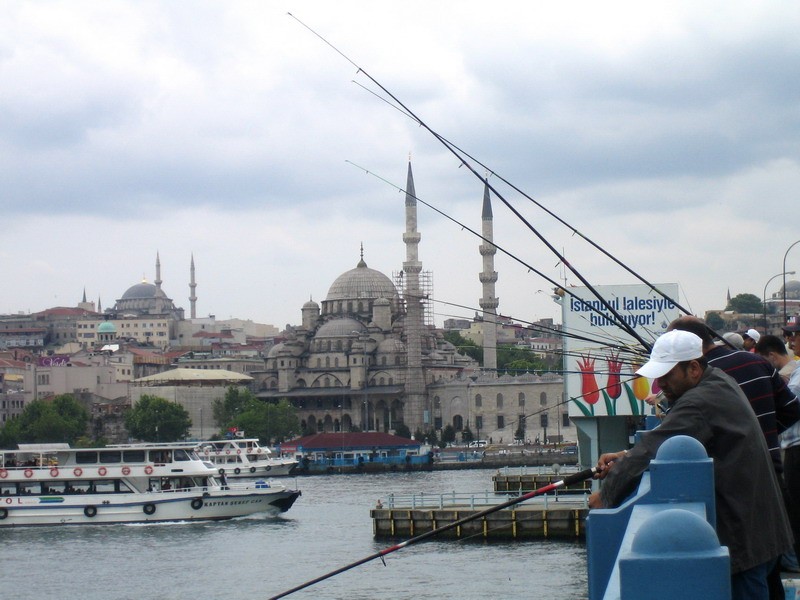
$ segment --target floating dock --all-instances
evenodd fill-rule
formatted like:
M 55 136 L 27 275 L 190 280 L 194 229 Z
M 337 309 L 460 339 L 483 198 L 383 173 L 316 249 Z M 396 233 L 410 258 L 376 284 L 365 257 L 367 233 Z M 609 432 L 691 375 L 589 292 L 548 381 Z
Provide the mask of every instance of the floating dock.
M 504 469 L 493 476 L 492 479 L 495 492 L 500 493 L 523 494 L 547 486 L 564 478 L 564 473 L 558 474 L 540 471 L 531 472 L 517 469 Z M 592 480 L 585 480 L 558 490 L 557 495 L 570 494 L 589 494 L 592 490 Z
M 527 540 L 553 538 L 566 539 L 583 539 L 585 535 L 585 520 L 589 510 L 585 498 L 574 497 L 570 499 L 546 500 L 533 500 L 489 514 L 441 533 L 441 538 L 460 539 L 475 537 L 500 540 Z M 467 503 L 436 507 L 397 507 L 372 509 L 370 515 L 373 520 L 373 530 L 375 537 L 413 537 L 473 515 L 485 509 L 490 505 L 477 506 Z M 496 500 L 498 504 L 508 498 Z

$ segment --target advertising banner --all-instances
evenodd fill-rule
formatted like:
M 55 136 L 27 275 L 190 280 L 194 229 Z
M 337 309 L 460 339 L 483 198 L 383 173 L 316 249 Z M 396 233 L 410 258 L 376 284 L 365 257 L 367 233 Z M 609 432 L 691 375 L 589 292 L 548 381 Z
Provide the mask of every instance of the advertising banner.
M 653 383 L 643 377 L 629 382 L 639 365 L 633 363 L 635 356 L 625 348 L 643 351 L 641 344 L 626 331 L 617 325 L 613 316 L 587 287 L 569 287 L 572 296 L 566 294 L 562 299 L 562 311 L 564 339 L 565 392 L 568 403 L 570 417 L 583 417 L 629 415 L 642 415 L 650 407 L 642 401 L 653 391 Z M 670 322 L 680 315 L 676 306 L 646 285 L 610 285 L 594 287 L 604 300 L 645 340 L 651 343 L 666 330 Z M 670 298 L 678 298 L 678 284 L 656 284 L 657 288 Z

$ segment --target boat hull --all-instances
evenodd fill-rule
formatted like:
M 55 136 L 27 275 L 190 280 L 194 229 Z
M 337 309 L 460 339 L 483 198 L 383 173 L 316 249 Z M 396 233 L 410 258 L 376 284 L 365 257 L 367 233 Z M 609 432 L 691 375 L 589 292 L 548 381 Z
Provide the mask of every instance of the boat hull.
M 28 497 L 21 496 L 0 498 L 0 527 L 91 524 L 147 523 L 171 521 L 199 521 L 222 520 L 257 514 L 276 515 L 289 509 L 300 495 L 300 491 L 268 488 L 245 491 L 227 491 L 196 493 L 189 491 L 170 494 L 160 493 L 95 495 Z

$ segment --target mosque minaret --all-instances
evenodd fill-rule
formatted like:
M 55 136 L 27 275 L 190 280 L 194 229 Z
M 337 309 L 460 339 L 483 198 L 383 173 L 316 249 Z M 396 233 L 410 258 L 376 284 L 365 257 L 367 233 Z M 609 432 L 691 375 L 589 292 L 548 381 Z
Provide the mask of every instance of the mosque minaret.
M 403 240 L 406 246 L 406 259 L 403 264 L 405 290 L 404 295 L 407 314 L 406 334 L 407 338 L 407 374 L 405 384 L 405 390 L 411 422 L 430 424 L 431 411 L 425 388 L 424 372 L 422 366 L 422 354 L 423 306 L 420 294 L 420 273 L 423 267 L 417 255 L 421 236 L 417 229 L 417 205 L 411 164 L 409 160 L 407 175 L 405 210 L 406 230 L 403 235 Z M 421 410 L 423 414 L 413 414 Z
M 479 248 L 483 263 L 483 270 L 479 275 L 483 293 L 479 303 L 483 311 L 483 345 L 484 369 L 488 372 L 496 372 L 497 366 L 497 314 L 496 310 L 499 305 L 499 300 L 496 296 L 495 287 L 499 274 L 494 270 L 494 256 L 497 250 L 493 242 L 493 219 L 488 182 L 485 182 L 482 215 L 482 235 L 484 241 Z
M 190 282 L 189 286 L 190 290 L 190 319 L 196 319 L 196 304 L 197 298 L 196 293 L 195 266 L 193 252 L 191 256 L 190 271 Z

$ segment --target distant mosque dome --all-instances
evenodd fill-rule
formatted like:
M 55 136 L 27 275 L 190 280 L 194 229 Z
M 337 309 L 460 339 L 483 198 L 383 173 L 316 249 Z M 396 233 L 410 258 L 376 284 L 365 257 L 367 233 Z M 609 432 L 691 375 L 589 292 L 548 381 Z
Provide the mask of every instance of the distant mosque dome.
M 800 281 L 795 280 L 791 280 L 786 282 L 785 286 L 786 296 L 800 295 Z M 783 295 L 783 288 L 782 288 L 778 295 Z
M 349 270 L 338 277 L 329 288 L 326 301 L 369 299 L 374 300 L 380 298 L 392 299 L 399 295 L 391 279 L 379 271 L 369 268 L 362 257 L 356 268 Z
M 121 299 L 124 300 L 147 299 L 153 299 L 157 297 L 165 297 L 164 292 L 158 289 L 156 285 L 142 281 L 143 282 L 131 286 L 123 295 Z

